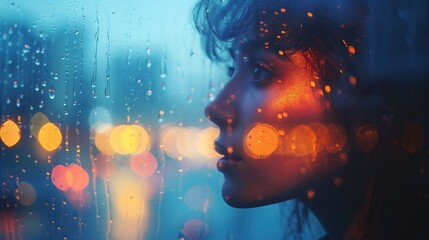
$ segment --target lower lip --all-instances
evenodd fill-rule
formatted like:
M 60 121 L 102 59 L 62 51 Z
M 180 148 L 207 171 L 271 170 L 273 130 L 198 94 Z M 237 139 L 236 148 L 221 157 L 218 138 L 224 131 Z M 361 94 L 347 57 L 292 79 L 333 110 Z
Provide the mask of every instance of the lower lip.
M 218 171 L 222 172 L 223 173 L 230 172 L 234 169 L 238 162 L 237 160 L 234 160 L 227 157 L 223 157 L 217 161 L 217 167 Z

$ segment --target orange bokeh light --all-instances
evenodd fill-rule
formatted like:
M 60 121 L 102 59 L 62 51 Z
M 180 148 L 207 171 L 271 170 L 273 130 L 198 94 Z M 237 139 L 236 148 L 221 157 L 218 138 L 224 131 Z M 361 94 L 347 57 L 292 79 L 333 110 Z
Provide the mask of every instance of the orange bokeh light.
M 316 153 L 316 136 L 312 128 L 306 125 L 300 124 L 300 125 L 293 127 L 290 131 L 286 133 L 282 146 L 286 155 L 290 155 L 296 157 L 306 156 L 307 155 Z
M 266 157 L 272 154 L 278 148 L 279 144 L 279 136 L 277 130 L 272 126 L 268 124 L 262 123 L 258 123 L 249 130 L 244 139 L 244 147 L 246 154 L 255 159 L 260 158 Z
M 52 123 L 48 122 L 40 128 L 40 130 L 38 133 L 38 140 L 40 144 L 45 150 L 49 152 L 53 151 L 59 147 L 62 141 L 62 135 L 60 130 L 57 126 Z
M 0 137 L 4 144 L 9 147 L 12 147 L 17 144 L 21 137 L 21 132 L 19 127 L 15 122 L 11 120 L 6 120 L 2 125 L 0 129 Z
M 357 130 L 355 137 L 355 142 L 358 148 L 362 149 L 365 152 L 369 152 L 376 146 L 379 141 L 379 135 L 377 130 L 374 125 L 367 124 L 362 126 Z
M 341 151 L 344 147 L 347 141 L 347 137 L 344 131 L 339 125 L 333 124 L 329 124 L 327 127 L 329 135 L 329 141 L 328 141 L 326 146 L 326 150 L 332 153 L 337 153 Z

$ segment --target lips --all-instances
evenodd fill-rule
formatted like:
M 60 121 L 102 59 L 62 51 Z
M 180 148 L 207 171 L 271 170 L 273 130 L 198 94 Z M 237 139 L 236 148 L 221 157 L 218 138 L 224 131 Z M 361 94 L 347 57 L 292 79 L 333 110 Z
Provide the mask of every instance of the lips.
M 225 156 L 221 158 L 217 161 L 217 170 L 223 173 L 229 173 L 234 171 L 239 163 L 243 160 L 242 159 L 239 155 L 232 153 L 228 153 L 227 148 L 221 144 L 217 142 L 215 142 L 215 150 L 220 154 Z

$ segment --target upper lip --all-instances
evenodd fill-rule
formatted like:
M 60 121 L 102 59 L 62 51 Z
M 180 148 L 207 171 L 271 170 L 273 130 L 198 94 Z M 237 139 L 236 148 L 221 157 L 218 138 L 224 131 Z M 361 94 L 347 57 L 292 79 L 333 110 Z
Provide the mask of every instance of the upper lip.
M 215 151 L 224 156 L 228 157 L 228 159 L 241 160 L 241 157 L 235 153 L 228 153 L 228 148 L 216 141 L 215 142 Z

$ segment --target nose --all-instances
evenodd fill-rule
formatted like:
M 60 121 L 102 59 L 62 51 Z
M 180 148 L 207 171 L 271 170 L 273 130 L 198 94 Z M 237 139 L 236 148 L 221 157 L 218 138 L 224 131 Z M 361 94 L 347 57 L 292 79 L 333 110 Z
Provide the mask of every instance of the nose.
M 205 116 L 211 121 L 217 125 L 221 130 L 236 123 L 237 118 L 236 95 L 229 89 L 231 85 L 227 84 L 223 90 L 219 93 L 215 100 L 208 105 L 205 109 Z

